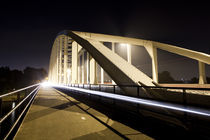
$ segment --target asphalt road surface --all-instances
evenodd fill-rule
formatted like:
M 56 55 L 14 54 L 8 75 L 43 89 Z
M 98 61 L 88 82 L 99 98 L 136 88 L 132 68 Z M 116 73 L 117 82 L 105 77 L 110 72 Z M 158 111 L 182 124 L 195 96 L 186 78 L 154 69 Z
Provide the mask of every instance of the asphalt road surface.
M 67 140 L 71 139 L 80 140 L 85 140 L 89 139 L 93 140 L 102 139 L 112 140 L 125 139 L 132 139 L 149 140 L 154 139 L 147 135 L 124 124 L 114 120 L 85 104 L 59 91 L 52 88 L 41 88 L 36 97 L 34 101 L 24 119 L 14 139 L 19 140 L 26 140 L 48 139 L 52 140 L 54 139 Z

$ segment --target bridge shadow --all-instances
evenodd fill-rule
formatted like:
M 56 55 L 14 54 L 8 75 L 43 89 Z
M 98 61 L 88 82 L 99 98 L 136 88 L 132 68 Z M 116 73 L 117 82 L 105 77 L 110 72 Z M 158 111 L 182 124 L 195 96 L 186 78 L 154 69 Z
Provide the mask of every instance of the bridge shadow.
M 53 105 L 49 107 L 49 102 L 55 103 L 58 102 L 58 99 L 43 99 L 46 101 L 40 101 L 40 99 L 34 101 L 33 105 L 41 107 L 43 107 L 43 109 L 41 109 L 38 111 L 33 112 L 29 112 L 27 115 L 27 119 L 25 119 L 25 122 L 29 122 L 37 119 L 51 114 L 56 112 L 60 110 L 64 110 L 69 111 L 69 108 L 78 104 L 79 104 L 81 103 L 76 101 L 68 102 L 64 102 L 66 103 L 61 102 L 57 103 L 59 104 Z M 78 111 L 76 112 L 82 113 L 82 111 Z
M 73 139 L 74 140 L 88 140 L 86 139 L 94 140 L 98 139 L 99 140 L 99 139 L 108 140 L 117 140 L 121 138 L 117 137 L 113 134 L 112 135 L 108 129 L 106 129 L 98 132 L 96 132 L 92 133 L 78 137 Z M 144 140 L 148 139 L 147 140 L 151 138 L 149 138 L 142 133 L 134 133 L 124 134 L 123 132 L 123 134 L 126 138 L 123 139 L 139 139 L 140 137 L 140 140 L 144 139 Z M 112 127 L 114 128 L 118 125 L 115 123 L 111 125 L 113 126 Z M 131 138 L 127 136 L 131 136 L 132 134 L 132 138 Z
M 155 139 L 184 139 L 206 139 L 206 137 L 201 137 L 195 133 L 193 132 L 187 131 L 183 128 L 178 126 L 173 125 L 164 121 L 163 121 L 149 117 L 142 116 L 141 114 L 134 114 L 122 108 L 114 108 L 113 105 L 101 102 L 97 100 L 89 100 L 89 96 L 83 94 L 73 93 L 67 90 L 61 89 L 57 89 L 81 102 L 94 109 L 104 114 L 113 120 L 119 122 L 136 130 L 140 133 L 131 134 L 133 133 L 123 134 L 122 135 L 126 137 L 130 135 L 139 135 L 144 134 L 151 137 Z M 94 138 L 95 135 L 96 137 L 101 134 L 98 133 L 94 133 L 92 134 L 85 135 L 75 139 L 79 139 Z M 106 133 L 104 129 L 101 133 Z
M 90 107 L 86 109 L 83 108 L 77 104 L 74 105 L 76 106 L 82 111 L 84 112 L 82 113 L 86 113 L 102 124 L 112 131 L 116 134 L 122 138 L 126 140 L 129 140 L 129 138 L 128 138 L 124 135 L 115 129 L 111 126 L 110 127 L 107 123 L 109 122 L 104 122 L 97 117 L 101 115 L 96 114 L 98 115 L 94 115 L 94 114 L 89 112 L 88 110 L 92 108 L 93 107 Z M 58 92 L 56 92 L 68 100 L 73 103 L 72 100 L 71 100 L 60 93 Z M 98 135 L 96 135 L 92 138 L 95 139 L 96 139 Z M 91 134 L 87 135 L 85 136 L 89 137 L 89 135 L 93 136 L 91 135 L 93 134 Z M 99 140 L 101 137 L 100 135 Z M 65 93 L 64 91 L 63 93 Z

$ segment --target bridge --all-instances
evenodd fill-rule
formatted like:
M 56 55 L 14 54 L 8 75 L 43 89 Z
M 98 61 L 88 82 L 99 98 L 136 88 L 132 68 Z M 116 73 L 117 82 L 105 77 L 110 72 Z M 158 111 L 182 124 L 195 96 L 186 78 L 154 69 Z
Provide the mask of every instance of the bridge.
M 198 133 L 205 138 L 209 136 L 210 96 L 210 89 L 206 79 L 205 65 L 210 65 L 210 55 L 203 53 L 175 46 L 157 42 L 133 38 L 84 32 L 70 31 L 62 31 L 56 38 L 53 45 L 50 58 L 48 82 L 34 85 L 0 96 L 0 107 L 1 109 L 8 96 L 14 96 L 14 100 L 15 104 L 10 111 L 1 111 L 1 139 L 8 139 L 13 138 L 18 139 L 82 139 L 144 139 L 167 138 L 165 132 L 173 134 L 174 130 L 180 132 L 180 135 L 173 137 L 183 136 L 190 137 L 184 132 L 194 132 Z M 198 61 L 199 77 L 199 84 L 188 87 L 185 85 L 163 85 L 158 82 L 158 64 L 157 49 L 163 50 L 172 53 Z M 152 63 L 152 78 L 132 64 L 132 46 L 139 47 L 143 47 L 149 55 Z M 126 48 L 126 58 L 122 58 L 115 50 L 118 46 Z M 11 121 L 15 114 L 19 114 L 8 129 L 6 125 Z M 164 129 L 157 128 L 152 124 L 161 125 Z M 169 127 L 173 125 L 177 127 Z

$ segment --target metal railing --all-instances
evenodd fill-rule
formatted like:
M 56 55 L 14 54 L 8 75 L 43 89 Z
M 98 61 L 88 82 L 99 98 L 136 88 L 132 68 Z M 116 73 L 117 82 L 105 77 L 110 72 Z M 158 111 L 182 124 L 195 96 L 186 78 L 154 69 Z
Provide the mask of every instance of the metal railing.
M 129 112 L 136 115 L 147 112 L 149 114 L 153 117 L 154 113 L 158 116 L 157 118 L 159 119 L 159 115 L 163 117 L 164 116 L 175 119 L 174 124 L 186 128 L 200 127 L 202 131 L 210 132 L 206 129 L 205 131 L 202 127 L 210 128 L 209 126 L 210 118 L 209 120 L 210 100 L 210 88 L 196 88 L 174 87 L 157 87 L 149 86 L 127 85 L 113 85 L 99 84 L 101 85 L 93 84 L 69 84 L 71 85 L 59 86 L 53 86 L 56 88 L 66 91 L 72 91 L 71 94 L 73 97 L 77 97 L 81 99 L 87 99 L 105 104 L 113 109 L 117 109 Z M 145 100 L 154 102 L 158 102 L 158 104 L 166 103 L 166 107 L 162 107 L 148 106 L 143 104 L 128 102 L 121 100 L 117 98 L 111 98 L 115 96 L 106 96 L 104 92 L 126 96 L 130 97 L 134 97 L 141 100 Z M 209 117 L 196 114 L 192 113 L 192 111 L 196 111 L 197 109 L 201 109 L 201 113 L 207 113 Z M 155 97 L 154 98 L 155 94 L 165 95 L 166 99 L 165 100 L 160 97 Z M 100 91 L 103 93 L 97 92 L 91 92 L 93 93 L 87 91 L 88 94 L 84 93 L 88 90 Z M 150 93 L 154 95 L 153 97 L 146 96 L 145 92 Z M 82 88 L 86 90 L 78 90 L 75 88 Z M 70 87 L 75 87 L 73 88 L 65 88 L 65 86 Z M 129 92 L 124 92 L 124 90 L 131 91 Z M 176 106 L 176 109 L 172 108 Z M 193 109 L 190 111 L 187 109 Z M 178 119 L 179 123 L 176 123 Z M 198 126 L 202 124 L 204 126 Z
M 52 86 L 55 88 L 62 91 L 67 94 L 90 105 L 94 108 L 96 102 L 96 109 L 98 105 L 104 105 L 112 112 L 121 111 L 127 114 L 137 116 L 143 116 L 155 118 L 162 121 L 166 121 L 168 125 L 171 124 L 176 126 L 181 127 L 187 130 L 193 130 L 190 132 L 198 132 L 205 135 L 209 137 L 210 125 L 210 88 L 197 88 L 175 87 L 157 87 L 149 86 L 127 85 L 113 85 L 99 84 L 70 84 L 64 86 L 56 85 Z M 156 94 L 163 95 L 167 98 L 165 100 L 160 97 L 156 96 Z M 131 102 L 131 98 L 135 99 L 136 102 Z M 147 93 L 152 94 L 152 97 L 147 96 Z M 81 87 L 83 89 L 77 89 Z M 100 92 L 94 92 L 98 90 Z M 124 100 L 128 98 L 130 100 Z
M 192 100 L 196 100 L 195 99 L 191 99 L 195 96 L 205 96 L 205 97 L 210 99 L 210 88 L 198 88 L 178 87 L 163 87 L 148 86 L 128 85 L 118 85 L 98 84 L 68 84 L 70 85 L 66 85 L 66 86 L 82 88 L 86 89 L 99 91 L 117 94 L 121 94 L 127 96 L 137 97 L 138 98 L 151 99 L 163 101 L 167 101 L 172 102 L 186 104 L 197 104 Z M 144 96 L 143 91 L 145 94 L 145 89 L 149 95 L 150 94 L 154 95 L 154 97 Z M 163 97 L 163 96 L 167 97 L 166 99 L 156 96 L 158 94 Z M 130 92 L 129 94 L 127 93 L 126 95 L 125 90 L 126 89 Z M 172 98 L 175 97 L 174 99 Z
M 181 106 L 184 108 L 193 107 L 197 108 L 201 108 L 205 110 L 210 110 L 210 101 L 209 103 L 210 97 L 210 88 L 195 88 L 175 87 L 160 87 L 148 86 L 128 85 L 109 85 L 103 84 L 99 85 L 93 84 L 71 84 L 66 86 L 81 88 L 82 88 L 90 90 L 102 91 L 102 92 L 112 93 L 129 97 L 132 97 L 154 101 L 159 101 L 163 103 L 171 103 L 175 105 Z M 100 94 L 94 95 L 93 93 L 93 96 L 97 97 L 100 101 L 104 101 L 100 98 L 104 98 L 103 93 L 102 94 L 101 96 Z M 182 116 L 180 117 L 185 119 L 188 113 L 184 112 L 184 117 Z M 113 104 L 116 105 L 116 99 L 113 99 Z M 139 104 L 136 105 L 137 110 L 139 110 Z M 90 100 L 92 94 L 88 94 Z M 156 112 L 153 109 L 149 111 Z M 124 89 L 128 91 L 124 93 Z M 166 115 L 170 115 L 167 112 Z M 149 96 L 152 95 L 151 97 Z
M 6 94 L 0 95 L 0 139 L 5 139 L 9 138 L 9 137 L 20 120 L 23 116 L 26 111 L 36 95 L 40 87 L 40 84 L 36 84 L 14 91 L 11 92 Z M 15 116 L 12 116 L 10 115 L 16 115 L 19 117 L 11 118 Z M 11 107 L 11 103 L 14 104 L 16 103 L 17 104 Z M 7 110 L 10 106 L 11 110 Z M 6 106 L 7 103 L 9 103 L 9 106 Z M 10 120 L 14 120 L 13 122 Z
M 180 127 L 191 132 L 195 132 L 205 136 L 209 137 L 210 125 L 210 88 L 198 88 L 176 87 L 159 87 L 147 86 L 129 85 L 125 85 L 87 84 L 70 84 L 68 85 L 53 85 L 51 86 L 69 95 L 77 100 L 84 102 L 94 108 L 100 109 L 100 105 L 105 107 L 114 113 L 118 111 L 138 117 L 140 116 L 152 118 L 166 122 L 171 125 Z M 165 95 L 166 99 L 165 100 L 159 97 L 155 97 L 156 94 Z M 154 97 L 144 96 L 148 94 L 147 93 L 152 94 Z M 131 102 L 131 98 L 134 99 Z

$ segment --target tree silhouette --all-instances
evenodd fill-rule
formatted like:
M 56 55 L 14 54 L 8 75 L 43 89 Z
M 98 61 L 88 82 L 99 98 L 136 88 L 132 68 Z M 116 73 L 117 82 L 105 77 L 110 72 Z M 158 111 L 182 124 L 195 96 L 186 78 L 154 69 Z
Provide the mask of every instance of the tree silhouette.
M 176 83 L 176 82 L 168 71 L 164 71 L 158 74 L 159 78 L 159 83 Z
M 41 82 L 47 75 L 47 72 L 42 68 L 38 69 L 29 67 L 25 68 L 23 72 L 18 70 L 10 70 L 10 68 L 8 67 L 0 67 L 0 94 L 3 94 L 10 91 L 17 89 L 33 84 Z

